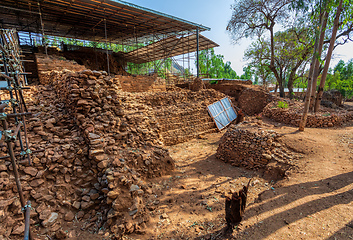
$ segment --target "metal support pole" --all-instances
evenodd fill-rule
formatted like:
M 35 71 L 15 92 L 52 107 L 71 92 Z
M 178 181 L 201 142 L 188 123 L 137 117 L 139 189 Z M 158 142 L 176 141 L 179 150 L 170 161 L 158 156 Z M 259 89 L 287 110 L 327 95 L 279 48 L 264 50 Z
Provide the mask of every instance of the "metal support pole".
M 42 19 L 41 9 L 40 5 L 39 0 L 38 1 L 38 5 L 40 20 L 41 24 L 42 36 L 42 42 L 45 48 L 45 53 L 48 58 L 47 45 L 45 41 L 44 25 Z
M 24 212 L 25 210 L 25 225 L 24 236 L 24 240 L 29 240 L 30 230 L 30 217 L 31 203 L 32 202 L 28 201 L 26 206 L 25 207 Z
M 16 183 L 18 192 L 19 193 L 20 201 L 21 205 L 24 210 L 25 207 L 25 202 L 23 194 L 22 188 L 18 171 L 15 158 L 15 155 L 13 151 L 13 143 L 11 142 L 7 142 L 7 146 L 9 153 L 12 165 Z M 4 129 L 7 129 L 7 125 L 5 120 L 3 120 L 3 123 Z M 33 238 L 31 233 L 29 230 L 29 239 L 33 240 Z M 24 212 L 24 216 L 26 219 L 26 216 Z
M 199 78 L 199 29 L 197 26 L 196 33 L 197 41 L 197 45 L 196 60 L 197 74 L 197 78 Z
M 190 32 L 188 32 L 188 46 L 187 44 L 188 48 L 188 81 L 190 81 Z
M 109 60 L 108 48 L 107 43 L 107 32 L 106 23 L 106 19 L 104 19 L 105 33 L 105 43 L 106 51 L 107 61 L 107 65 L 108 75 L 110 75 L 110 71 Z

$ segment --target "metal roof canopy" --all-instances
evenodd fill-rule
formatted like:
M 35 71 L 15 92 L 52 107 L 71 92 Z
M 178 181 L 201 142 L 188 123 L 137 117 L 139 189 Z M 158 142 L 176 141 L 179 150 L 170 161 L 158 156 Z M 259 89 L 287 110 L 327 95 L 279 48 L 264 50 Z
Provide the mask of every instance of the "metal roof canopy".
M 176 56 L 188 53 L 197 51 L 197 35 L 195 34 L 182 37 L 171 36 L 173 37 L 166 38 L 159 41 L 138 49 L 125 53 L 124 54 L 125 61 L 139 64 Z M 207 38 L 199 34 L 199 50 L 203 50 L 211 48 L 218 47 L 219 45 Z
M 178 35 L 187 34 L 196 30 L 203 31 L 210 30 L 210 28 L 189 21 L 156 11 L 119 0 L 16 0 L 1 0 L 0 5 L 0 23 L 3 28 L 15 28 L 19 31 L 23 31 L 41 33 L 40 12 L 41 12 L 45 33 L 47 35 L 57 36 L 94 41 L 105 41 L 105 26 L 107 33 L 107 41 L 120 44 L 130 44 L 138 42 L 144 42 Z

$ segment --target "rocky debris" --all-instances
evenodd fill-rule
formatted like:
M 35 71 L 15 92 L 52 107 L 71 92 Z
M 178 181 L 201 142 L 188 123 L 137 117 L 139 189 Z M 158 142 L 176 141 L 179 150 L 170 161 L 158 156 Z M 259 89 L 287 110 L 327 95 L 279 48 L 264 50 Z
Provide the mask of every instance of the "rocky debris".
M 38 86 L 24 92 L 25 98 L 29 111 L 35 114 L 28 118 L 27 124 L 29 141 L 31 150 L 38 150 L 42 149 L 46 151 L 37 153 L 32 156 L 33 165 L 29 166 L 26 157 L 22 162 L 19 158 L 18 166 L 25 199 L 31 201 L 31 223 L 34 234 L 51 234 L 60 228 L 65 218 L 72 218 L 72 216 L 64 216 L 68 212 L 76 213 L 76 209 L 71 206 L 72 202 L 81 202 L 85 194 L 85 189 L 95 188 L 97 181 L 98 173 L 87 158 L 88 150 L 74 121 L 66 112 L 64 105 L 51 86 Z M 17 239 L 12 236 L 19 231 L 11 232 L 11 229 L 19 229 L 23 222 L 23 217 L 11 165 L 8 159 L 1 160 L 0 181 L 5 183 L 4 187 L 0 185 L 0 202 L 7 201 L 3 205 L 4 217 L 0 217 L 0 232 L 6 238 Z M 7 155 L 6 149 L 2 148 L 0 152 L 1 156 Z M 96 200 L 95 204 L 101 204 L 102 199 Z M 87 209 L 86 214 L 91 214 L 92 209 Z M 19 152 L 19 145 L 14 150 Z
M 263 112 L 263 115 L 272 119 L 276 121 L 298 127 L 302 116 L 304 103 L 295 101 L 281 100 L 289 106 L 286 108 L 282 108 L 278 107 L 278 100 L 275 100 L 266 106 Z M 353 113 L 349 111 L 343 110 L 334 110 L 327 108 L 321 106 L 320 110 L 316 113 L 309 113 L 307 118 L 307 122 L 306 126 L 314 128 L 339 126 L 346 122 L 353 121 Z
M 51 83 L 51 78 L 47 76 L 50 75 L 51 70 L 52 71 L 63 71 L 61 70 L 68 69 L 74 71 L 81 71 L 85 69 L 85 66 L 78 64 L 74 61 L 69 61 L 67 60 L 63 57 L 59 55 L 49 55 L 49 56 L 43 53 L 35 53 L 35 57 L 37 65 L 38 77 L 41 84 L 46 84 Z
M 246 88 L 240 93 L 238 101 L 238 107 L 239 107 L 243 110 L 245 114 L 249 115 L 253 115 L 261 113 L 263 111 L 267 104 L 277 98 L 267 92 L 260 89 L 248 88 Z
M 342 94 L 337 90 L 329 90 L 331 91 L 327 91 L 323 92 L 323 94 L 321 104 L 327 107 L 329 107 L 329 106 L 324 105 L 323 103 L 327 103 L 330 102 L 331 104 L 331 106 L 330 107 L 335 108 L 339 107 L 337 106 L 342 106 L 342 102 L 343 98 Z
M 255 124 L 245 123 L 237 126 L 233 125 L 230 127 L 222 138 L 216 154 L 216 158 L 235 166 L 241 166 L 249 169 L 264 170 L 264 173 L 269 177 L 273 179 L 278 179 L 283 178 L 289 169 L 295 166 L 295 162 L 300 158 L 300 155 L 290 150 L 279 141 L 281 137 L 278 133 L 272 130 L 265 130 Z
M 193 91 L 198 91 L 204 89 L 204 84 L 202 80 L 203 79 L 197 78 L 195 78 L 192 83 L 190 83 L 189 89 Z
M 224 97 L 224 95 L 213 90 L 165 92 L 133 94 L 121 91 L 119 77 L 109 77 L 106 72 L 84 70 L 80 72 L 62 71 L 55 71 L 48 73 L 49 85 L 43 86 L 34 86 L 24 93 L 29 111 L 34 113 L 27 123 L 30 146 L 31 150 L 46 150 L 33 155 L 33 165 L 29 166 L 26 160 L 19 162 L 19 170 L 25 198 L 32 201 L 31 221 L 34 234 L 44 234 L 61 239 L 67 236 L 75 238 L 75 233 L 63 234 L 62 228 L 79 221 L 85 231 L 98 232 L 103 230 L 118 237 L 126 233 L 143 233 L 149 218 L 149 212 L 154 210 L 155 194 L 148 179 L 161 176 L 173 170 L 174 162 L 167 151 L 162 147 L 165 142 L 173 143 L 195 137 L 191 132 L 212 130 L 216 127 L 210 124 L 196 129 L 191 117 L 195 118 L 203 116 L 199 125 L 212 121 L 205 110 L 207 105 Z M 0 232 L 6 238 L 15 238 L 12 232 L 18 233 L 21 239 L 23 218 L 9 159 L 0 161 Z M 170 118 L 178 113 L 184 116 L 183 122 L 179 119 L 172 123 L 166 119 L 162 122 L 163 113 L 168 113 Z M 3 146 L 0 150 L 0 157 L 8 154 Z M 172 137 L 174 132 L 174 137 L 166 141 L 167 133 Z M 15 149 L 16 153 L 20 146 Z M 196 102 L 193 107 L 192 102 Z

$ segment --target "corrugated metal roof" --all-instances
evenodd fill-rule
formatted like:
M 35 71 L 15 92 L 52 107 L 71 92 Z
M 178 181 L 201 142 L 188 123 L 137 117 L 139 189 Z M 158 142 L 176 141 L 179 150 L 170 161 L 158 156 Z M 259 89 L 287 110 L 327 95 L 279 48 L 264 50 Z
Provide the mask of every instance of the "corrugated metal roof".
M 192 34 L 184 37 L 177 37 L 175 36 L 167 38 L 151 44 L 147 46 L 134 50 L 124 54 L 125 60 L 128 62 L 138 63 L 139 64 L 175 56 L 197 51 L 197 39 L 196 34 Z M 219 45 L 207 38 L 199 34 L 199 51 L 203 50 L 218 47 Z
M 197 27 L 201 31 L 208 31 L 210 28 L 176 17 L 119 0 L 38 0 L 0 0 L 0 20 L 3 28 L 15 28 L 20 31 L 41 33 L 41 28 L 39 14 L 39 3 L 45 30 L 45 34 L 49 35 L 96 41 L 105 41 L 105 23 L 107 31 L 107 38 L 109 42 L 115 42 L 121 44 L 135 43 L 136 41 L 145 42 L 157 38 L 161 39 L 166 37 L 196 31 Z

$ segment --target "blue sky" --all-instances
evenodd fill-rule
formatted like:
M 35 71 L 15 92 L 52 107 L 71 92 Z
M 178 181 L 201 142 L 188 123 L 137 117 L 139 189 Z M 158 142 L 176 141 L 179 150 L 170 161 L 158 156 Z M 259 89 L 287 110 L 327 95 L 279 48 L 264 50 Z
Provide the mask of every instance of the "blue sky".
M 243 72 L 243 67 L 247 64 L 243 60 L 244 52 L 251 42 L 251 40 L 244 40 L 239 44 L 232 44 L 231 39 L 226 30 L 227 24 L 231 17 L 231 6 L 234 2 L 234 0 L 156 0 L 125 0 L 125 1 L 178 17 L 186 20 L 206 26 L 211 28 L 211 31 L 201 33 L 217 43 L 221 46 L 216 48 L 215 49 L 216 54 L 220 54 L 224 55 L 225 61 L 229 61 L 232 63 L 232 67 L 240 76 Z M 338 46 L 334 53 L 334 58 L 331 62 L 331 68 L 341 59 L 347 61 L 353 57 L 353 43 L 350 43 L 343 46 Z

